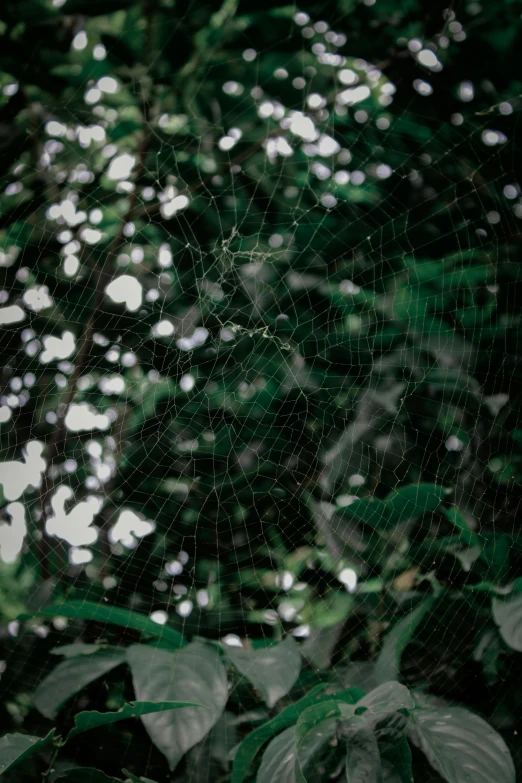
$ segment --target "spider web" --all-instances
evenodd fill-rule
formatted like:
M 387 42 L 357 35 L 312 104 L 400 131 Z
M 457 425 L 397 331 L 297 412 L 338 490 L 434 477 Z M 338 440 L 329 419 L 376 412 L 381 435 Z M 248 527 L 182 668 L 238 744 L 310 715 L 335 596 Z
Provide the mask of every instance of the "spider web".
M 513 529 L 520 464 L 512 441 L 517 419 L 513 396 L 516 268 L 511 258 L 522 207 L 513 167 L 518 97 L 481 95 L 481 110 L 472 101 L 476 87 L 465 79 L 452 84 L 447 116 L 433 118 L 432 93 L 447 90 L 445 57 L 464 40 L 462 23 L 449 11 L 432 39 L 399 39 L 396 56 L 411 61 L 414 79 L 404 86 L 387 77 L 389 65 L 350 55 L 342 19 L 313 19 L 299 11 L 284 21 L 286 33 L 268 46 L 236 45 L 226 64 L 210 55 L 195 81 L 186 67 L 187 91 L 181 111 L 163 88 L 152 88 L 160 56 L 152 57 L 143 75 L 111 64 L 111 50 L 101 43 L 104 25 L 93 18 L 73 39 L 70 61 L 81 63 L 83 76 L 58 105 L 37 109 L 32 119 L 35 150 L 9 166 L 1 209 L 20 205 L 20 218 L 2 231 L 4 345 L 7 358 L 1 425 L 6 524 L 0 530 L 7 589 L 4 602 L 17 663 L 37 684 L 43 672 L 18 634 L 17 610 L 28 595 L 37 609 L 31 572 L 39 565 L 56 594 L 126 605 L 183 631 L 240 645 L 247 638 L 276 639 L 292 633 L 313 665 L 339 667 L 377 651 L 380 628 L 428 582 L 461 586 L 479 556 L 472 546 L 447 549 L 440 564 L 438 540 L 455 532 L 450 519 L 439 510 L 385 540 L 362 542 L 368 530 L 346 526 L 346 514 L 364 498 L 382 499 L 398 487 L 423 482 L 446 488 L 445 505 L 495 550 L 497 530 L 504 544 Z M 458 638 L 461 620 L 441 605 L 437 649 L 419 648 L 409 661 L 411 682 L 428 680 L 445 690 L 435 663 Z M 33 622 L 32 632 L 56 644 L 71 638 L 69 621 L 59 617 L 51 623 Z M 22 206 L 36 175 L 43 182 L 44 202 L 36 216 Z M 2 77 L 7 99 L 19 88 L 7 74 Z M 363 621 L 372 629 L 362 640 L 356 630 Z M 498 568 L 491 580 L 509 577 Z M 395 597 L 382 598 L 387 584 Z

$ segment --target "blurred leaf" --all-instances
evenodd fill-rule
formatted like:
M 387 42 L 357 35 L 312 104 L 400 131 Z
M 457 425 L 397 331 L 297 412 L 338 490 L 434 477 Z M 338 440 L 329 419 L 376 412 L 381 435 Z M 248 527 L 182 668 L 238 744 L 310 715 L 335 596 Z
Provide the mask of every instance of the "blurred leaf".
M 288 693 L 298 677 L 301 666 L 301 659 L 298 646 L 293 637 L 289 636 L 282 643 L 263 649 L 250 651 L 234 647 L 226 647 L 225 652 L 227 657 L 242 675 L 246 677 L 261 695 L 270 709 L 284 696 Z
M 64 704 L 73 696 L 89 684 L 118 666 L 124 663 L 126 659 L 124 652 L 116 649 L 97 652 L 92 655 L 67 659 L 57 665 L 46 678 L 39 683 L 34 694 L 33 701 L 38 710 L 47 718 L 54 718 Z
M 17 619 L 26 620 L 35 617 L 42 617 L 53 618 L 61 616 L 74 619 L 80 619 L 107 624 L 113 624 L 139 631 L 146 635 L 160 638 L 171 645 L 173 650 L 186 644 L 182 635 L 170 627 L 157 624 L 146 615 L 130 610 L 115 606 L 94 603 L 86 601 L 77 600 L 57 604 L 41 609 L 34 615 L 23 614 Z
M 74 767 L 73 769 L 67 770 L 56 779 L 59 781 L 66 781 L 66 783 L 122 783 L 121 779 L 110 777 L 98 769 L 83 767 Z
M 492 598 L 492 609 L 493 619 L 499 628 L 500 634 L 506 643 L 514 650 L 522 652 L 522 594 L 518 594 L 506 599 Z
M 432 609 L 437 599 L 435 595 L 430 595 L 408 614 L 396 623 L 392 629 L 386 636 L 375 665 L 375 672 L 378 683 L 383 683 L 400 679 L 400 668 L 402 655 L 408 644 L 412 639 L 416 630 Z
M 416 518 L 426 513 L 433 511 L 438 508 L 446 493 L 443 487 L 432 484 L 420 484 L 404 486 L 391 492 L 386 498 L 385 503 L 390 520 L 389 524 L 398 524 L 409 519 Z

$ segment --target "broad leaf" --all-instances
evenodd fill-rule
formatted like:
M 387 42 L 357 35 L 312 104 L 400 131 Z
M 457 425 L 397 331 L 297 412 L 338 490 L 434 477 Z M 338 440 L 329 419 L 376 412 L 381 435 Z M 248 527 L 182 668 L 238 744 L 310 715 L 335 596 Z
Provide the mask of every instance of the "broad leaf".
M 153 637 L 159 638 L 171 644 L 174 650 L 187 644 L 182 635 L 176 630 L 165 625 L 159 625 L 152 620 L 147 615 L 116 606 L 78 600 L 72 600 L 66 602 L 52 605 L 39 610 L 34 614 L 21 614 L 18 619 L 25 620 L 34 617 L 42 617 L 53 618 L 59 616 L 74 619 L 79 619 L 117 625 L 127 629 L 132 629 Z
M 232 772 L 231 783 L 242 783 L 246 776 L 255 757 L 264 744 L 275 734 L 296 722 L 302 712 L 310 706 L 318 702 L 323 686 L 319 684 L 311 692 L 294 704 L 290 705 L 269 721 L 250 732 L 242 742 L 237 750 L 234 760 Z
M 90 655 L 69 658 L 59 663 L 43 681 L 38 685 L 33 698 L 35 706 L 46 717 L 52 719 L 69 699 L 89 684 L 118 666 L 124 663 L 126 659 L 124 650 L 110 649 Z
M 296 753 L 295 730 L 295 726 L 290 726 L 270 742 L 263 755 L 261 763 L 256 780 L 257 783 L 295 783 L 297 779 L 295 770 L 296 766 Z
M 263 756 L 257 779 L 258 783 L 294 783 L 306 781 L 306 767 L 315 754 L 335 733 L 337 721 L 342 718 L 348 718 L 354 715 L 354 704 L 359 694 L 357 688 L 337 694 L 319 697 L 319 701 L 305 708 L 305 698 L 297 704 L 302 707 L 295 727 L 291 726 L 270 742 Z M 244 777 L 232 778 L 232 783 L 239 783 L 245 778 Z M 297 718 L 293 713 L 292 720 Z
M 366 718 L 373 717 L 377 718 L 380 716 L 402 709 L 413 710 L 415 707 L 415 703 L 407 687 L 395 681 L 391 681 L 380 685 L 360 699 L 356 705 L 356 710 L 357 714 L 364 714 Z
M 174 769 L 186 751 L 202 740 L 217 721 L 223 712 L 228 696 L 227 677 L 218 652 L 214 648 L 198 643 L 192 643 L 182 650 L 174 653 L 141 645 L 134 645 L 127 651 L 127 659 L 131 669 L 136 696 L 138 701 L 188 701 L 200 704 L 208 708 L 190 707 L 142 716 L 142 721 L 153 742 L 167 758 L 170 768 Z
M 243 676 L 247 678 L 260 694 L 267 705 L 271 708 L 276 704 L 278 700 L 287 694 L 299 676 L 301 661 L 299 649 L 293 637 L 289 636 L 282 643 L 253 651 L 230 647 L 226 648 L 227 657 Z
M 439 506 L 446 493 L 444 488 L 433 484 L 421 484 L 417 485 L 407 485 L 392 491 L 383 501 L 376 498 L 360 498 L 336 513 L 336 518 L 343 520 L 351 520 L 358 521 L 378 530 L 387 530 L 400 523 L 434 510 Z
M 381 763 L 379 750 L 374 732 L 362 718 L 356 716 L 350 720 L 343 722 L 340 735 L 346 744 L 346 783 L 382 783 Z
M 42 738 L 30 735 L 16 734 L 8 734 L 0 738 L 0 774 L 2 774 L 15 765 L 30 755 L 43 749 L 51 743 L 55 733 L 54 729 Z
M 380 530 L 386 529 L 391 525 L 391 521 L 389 511 L 386 505 L 383 501 L 376 498 L 362 498 L 356 500 L 348 506 L 338 511 L 335 516 L 336 520 L 355 521 L 364 523 L 373 528 Z
M 302 654 L 315 668 L 324 670 L 330 666 L 333 652 L 338 642 L 344 627 L 344 622 L 338 622 L 326 628 L 312 627 L 308 637 L 302 645 L 301 650 Z
M 166 702 L 136 702 L 127 704 L 118 711 L 101 713 L 97 711 L 87 711 L 79 713 L 75 717 L 75 724 L 67 738 L 68 739 L 78 734 L 98 727 L 104 725 L 110 724 L 131 718 L 135 718 L 149 714 L 188 707 L 200 707 L 204 709 L 201 705 L 186 701 L 170 701 Z
M 403 652 L 413 637 L 417 628 L 431 610 L 436 600 L 435 596 L 430 595 L 423 602 L 395 624 L 393 628 L 387 635 L 375 665 L 375 675 L 379 683 L 400 679 L 400 665 Z
M 422 483 L 417 485 L 407 485 L 391 492 L 384 501 L 389 515 L 390 524 L 395 525 L 407 520 L 421 516 L 438 508 L 446 494 L 445 488 L 434 484 Z
M 515 769 L 508 749 L 502 737 L 495 731 L 480 717 L 463 708 L 455 707 L 429 708 L 416 709 L 413 715 L 414 722 L 408 727 L 408 734 L 412 742 L 420 748 L 436 771 L 449 783 L 462 783 L 469 780 L 475 783 L 515 783 Z
M 354 714 L 354 706 L 333 696 L 333 697 L 319 704 L 310 707 L 302 713 L 295 727 L 295 740 L 297 755 L 296 780 L 301 781 L 308 781 L 306 770 L 308 764 L 315 753 L 334 736 L 336 729 L 339 720 L 352 718 Z M 309 783 L 313 783 L 311 777 Z
M 514 650 L 522 652 L 522 594 L 519 593 L 505 600 L 493 598 L 492 608 L 494 621 L 499 627 L 500 634 L 506 643 Z

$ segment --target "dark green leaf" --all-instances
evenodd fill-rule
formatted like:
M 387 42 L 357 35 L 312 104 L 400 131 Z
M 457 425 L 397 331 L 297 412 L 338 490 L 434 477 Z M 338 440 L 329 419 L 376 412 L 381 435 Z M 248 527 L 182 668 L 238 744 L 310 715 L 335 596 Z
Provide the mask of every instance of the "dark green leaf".
M 417 628 L 431 610 L 436 600 L 436 596 L 430 595 L 419 605 L 395 624 L 391 631 L 387 635 L 375 665 L 375 674 L 378 682 L 382 683 L 399 679 L 402 654 L 414 635 Z
M 64 781 L 67 783 L 122 783 L 121 779 L 108 776 L 100 770 L 94 768 L 80 767 L 76 767 L 66 771 L 57 778 L 58 781 Z
M 43 681 L 38 685 L 33 698 L 35 706 L 46 717 L 53 719 L 60 709 L 70 698 L 92 682 L 125 662 L 125 651 L 114 649 L 97 652 L 91 655 L 69 658 L 59 663 Z
M 345 522 L 361 522 L 373 528 L 383 530 L 387 529 L 392 523 L 388 507 L 384 502 L 376 498 L 362 498 L 356 500 L 348 506 L 342 509 L 337 513 L 335 518 Z
M 133 783 L 155 783 L 157 782 L 147 777 L 141 776 L 139 777 L 131 773 L 128 770 L 124 769 L 122 771 L 125 776 Z
M 20 620 L 25 620 L 35 617 L 42 617 L 53 618 L 59 616 L 75 619 L 80 619 L 107 624 L 114 624 L 127 629 L 132 629 L 153 637 L 159 638 L 171 644 L 173 649 L 183 647 L 186 642 L 181 634 L 175 630 L 165 625 L 160 625 L 151 620 L 148 616 L 134 611 L 115 606 L 95 603 L 87 601 L 74 600 L 46 607 L 40 610 L 34 615 L 24 614 L 19 617 Z
M 44 737 L 37 737 L 29 735 L 17 734 L 7 734 L 0 738 L 0 774 L 2 774 L 15 765 L 30 755 L 43 749 L 51 743 L 55 733 L 54 728 Z
M 132 783 L 157 783 L 151 779 L 147 777 L 141 776 L 139 777 L 131 773 L 128 770 L 124 769 L 122 771 Z
M 421 483 L 417 485 L 409 485 L 401 487 L 397 490 L 392 491 L 386 498 L 385 503 L 390 519 L 390 524 L 394 525 L 407 520 L 421 516 L 438 508 L 446 494 L 445 488 L 434 484 Z
M 383 783 L 414 783 L 412 768 L 412 756 L 410 747 L 407 739 L 404 735 L 391 742 L 385 742 L 382 746 L 379 742 L 379 746 L 383 775 Z
M 136 702 L 127 704 L 118 711 L 112 712 L 101 713 L 97 711 L 88 711 L 80 713 L 75 716 L 75 724 L 73 728 L 70 732 L 67 739 L 89 730 L 104 725 L 110 724 L 131 718 L 135 718 L 154 713 L 183 708 L 188 707 L 200 707 L 204 709 L 201 705 L 185 701 L 170 701 L 166 702 Z
M 256 779 L 257 783 L 295 783 L 297 779 L 295 770 L 296 764 L 295 726 L 291 726 L 286 729 L 270 742 L 263 755 L 260 767 Z
M 109 649 L 112 650 L 116 648 L 108 648 L 107 646 L 96 644 L 92 644 L 74 643 L 74 644 L 59 646 L 51 650 L 50 653 L 54 655 L 59 655 L 65 658 L 71 658 L 83 655 L 91 655 L 95 653 Z
M 353 716 L 355 710 L 354 706 L 334 696 L 321 703 L 308 708 L 301 715 L 295 727 L 295 744 L 297 756 L 296 780 L 307 781 L 306 768 L 314 754 L 333 737 L 339 720 L 347 720 Z
M 294 704 L 288 706 L 268 722 L 250 732 L 245 738 L 239 747 L 234 758 L 231 783 L 242 783 L 255 757 L 266 741 L 278 732 L 283 730 L 291 724 L 296 722 L 300 714 L 319 700 L 323 686 L 319 685 L 312 689 L 310 693 Z

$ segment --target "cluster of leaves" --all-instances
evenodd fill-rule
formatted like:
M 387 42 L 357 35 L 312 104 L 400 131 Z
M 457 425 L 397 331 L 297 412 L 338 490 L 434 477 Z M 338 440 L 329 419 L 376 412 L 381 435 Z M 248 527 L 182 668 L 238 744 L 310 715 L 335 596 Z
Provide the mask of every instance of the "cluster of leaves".
M 155 780 L 230 781 L 365 780 L 513 781 L 520 754 L 522 619 L 522 539 L 515 524 L 522 480 L 518 295 L 522 278 L 517 259 L 521 216 L 518 131 L 520 24 L 517 2 L 452 9 L 431 0 L 308 2 L 301 10 L 276 1 L 236 0 L 187 6 L 170 0 L 68 0 L 7 2 L 0 13 L 0 347 L 5 358 L 0 405 L 2 520 L 0 581 L 1 722 L 10 733 L 0 742 L 0 767 L 9 779 L 97 781 L 151 774 Z M 42 443 L 44 463 L 37 480 L 27 467 L 36 442 Z M 20 555 L 10 559 L 9 535 L 20 542 Z M 51 653 L 66 656 L 51 672 Z
M 288 783 L 318 779 L 317 775 L 336 778 L 343 769 L 348 781 L 379 781 L 413 783 L 410 742 L 421 750 L 446 782 L 457 783 L 473 773 L 474 781 L 514 781 L 514 767 L 505 741 L 480 718 L 464 708 L 434 703 L 420 693 L 415 697 L 405 686 L 391 680 L 366 692 L 356 685 L 336 691 L 330 682 L 311 687 L 306 695 L 283 708 L 248 733 L 241 743 L 230 749 L 240 723 L 256 723 L 256 715 L 237 715 L 225 709 L 229 698 L 227 678 L 244 677 L 271 711 L 289 693 L 298 679 L 301 666 L 299 647 L 291 636 L 280 643 L 249 650 L 199 642 L 188 643 L 168 635 L 162 641 L 170 647 L 139 643 L 126 648 L 76 643 L 56 648 L 53 652 L 66 657 L 39 685 L 34 695 L 34 705 L 47 718 L 54 719 L 61 708 L 83 687 L 125 663 L 131 670 L 135 700 L 112 712 L 85 711 L 75 714 L 71 728 L 54 727 L 44 738 L 22 734 L 6 735 L 0 742 L 0 774 L 33 755 L 52 755 L 48 772 L 58 773 L 58 780 L 101 782 L 113 780 L 97 770 L 63 762 L 59 767 L 57 758 L 63 747 L 79 734 L 139 716 L 152 741 L 174 770 L 185 754 L 203 741 L 207 748 L 208 780 L 214 764 L 226 771 L 232 758 L 231 783 L 243 783 L 257 766 L 257 783 Z M 123 769 L 128 780 L 144 780 Z M 54 607 L 54 611 L 66 611 L 75 607 Z M 255 759 L 264 748 L 260 763 Z

